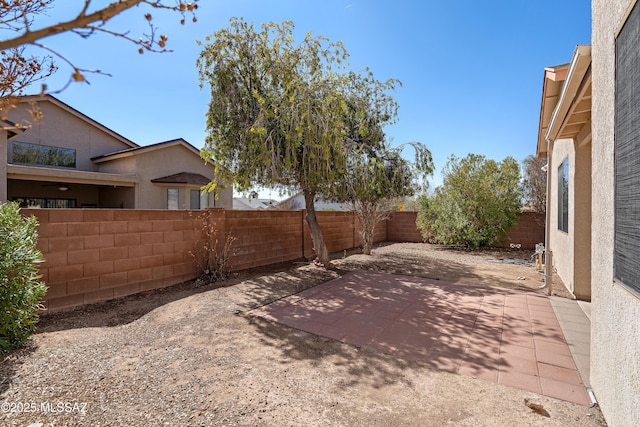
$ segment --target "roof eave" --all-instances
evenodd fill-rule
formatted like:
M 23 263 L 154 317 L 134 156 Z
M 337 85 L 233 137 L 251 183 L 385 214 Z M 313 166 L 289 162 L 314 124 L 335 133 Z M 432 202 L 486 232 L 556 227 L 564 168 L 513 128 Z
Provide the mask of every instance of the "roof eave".
M 563 85 L 558 102 L 553 111 L 552 117 L 547 130 L 544 136 L 545 140 L 554 141 L 558 138 L 571 107 L 576 101 L 576 97 L 590 69 L 591 63 L 591 45 L 578 45 L 575 50 L 566 79 Z

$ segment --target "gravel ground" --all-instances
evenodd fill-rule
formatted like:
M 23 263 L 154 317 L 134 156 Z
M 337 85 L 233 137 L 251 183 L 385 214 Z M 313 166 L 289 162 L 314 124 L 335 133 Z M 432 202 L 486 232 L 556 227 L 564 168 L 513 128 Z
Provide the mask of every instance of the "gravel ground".
M 341 254 L 334 262 L 337 270 L 328 271 L 303 262 L 243 272 L 226 281 L 196 288 L 192 283 L 102 304 L 44 316 L 31 345 L 6 356 L 0 368 L 0 425 L 23 426 L 38 422 L 45 426 L 250 426 L 325 426 L 440 426 L 446 424 L 464 426 L 605 426 L 600 411 L 479 380 L 434 370 L 415 362 L 410 362 L 351 346 L 245 315 L 248 310 L 337 277 L 353 269 L 371 269 L 436 278 L 453 282 L 481 284 L 540 292 L 541 276 L 528 261 L 530 253 L 518 251 L 493 251 L 471 252 L 422 244 L 390 244 L 376 248 L 373 256 Z M 551 417 L 540 416 L 523 403 L 528 396 L 542 403 Z M 554 293 L 566 295 L 560 288 Z

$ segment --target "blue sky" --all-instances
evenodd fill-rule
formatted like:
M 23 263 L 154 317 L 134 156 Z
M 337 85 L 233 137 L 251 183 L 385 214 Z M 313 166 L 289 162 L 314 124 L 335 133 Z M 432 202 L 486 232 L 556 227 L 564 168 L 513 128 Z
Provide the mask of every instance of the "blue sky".
M 155 21 L 168 36 L 172 53 L 139 55 L 136 47 L 122 40 L 100 35 L 85 40 L 71 34 L 44 39 L 44 43 L 62 53 L 78 67 L 100 69 L 113 76 L 90 75 L 90 85 L 75 83 L 56 97 L 141 145 L 182 137 L 198 148 L 202 147 L 205 134 L 205 114 L 209 97 L 207 88 L 200 90 L 195 62 L 201 49 L 195 42 L 228 25 L 230 17 L 238 16 L 258 24 L 270 21 L 293 20 L 299 40 L 308 31 L 327 37 L 333 41 L 342 40 L 350 55 L 351 69 L 361 70 L 368 66 L 378 79 L 397 78 L 404 84 L 394 95 L 400 106 L 398 122 L 386 131 L 395 143 L 421 141 L 431 150 L 438 171 L 433 184 L 440 184 L 439 174 L 449 155 L 464 156 L 471 152 L 499 160 L 510 155 L 520 160 L 535 151 L 544 67 L 569 62 L 576 44 L 590 44 L 591 30 L 590 2 L 586 0 L 443 0 L 439 1 L 317 0 L 199 0 L 198 23 L 180 26 L 179 16 L 153 11 Z M 127 12 L 114 20 L 111 26 L 136 36 L 146 30 L 143 15 L 148 9 L 140 7 Z M 52 21 L 72 9 L 66 0 L 50 12 Z M 67 68 L 48 84 L 55 90 L 67 76 Z

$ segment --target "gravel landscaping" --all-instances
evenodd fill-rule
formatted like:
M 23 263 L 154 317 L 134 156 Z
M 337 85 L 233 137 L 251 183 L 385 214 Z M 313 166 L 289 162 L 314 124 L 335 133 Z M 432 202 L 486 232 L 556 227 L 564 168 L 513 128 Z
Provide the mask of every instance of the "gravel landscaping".
M 440 426 L 446 424 L 464 426 L 605 426 L 601 411 L 476 379 L 439 371 L 418 362 L 407 361 L 304 332 L 248 315 L 248 311 L 357 269 L 376 270 L 439 279 L 457 283 L 504 287 L 541 293 L 542 275 L 536 271 L 528 252 L 503 250 L 473 252 L 429 245 L 404 243 L 379 245 L 372 256 L 346 253 L 337 254 L 332 272 L 303 262 L 239 272 L 226 281 L 198 287 L 191 283 L 71 311 L 45 314 L 30 346 L 5 356 L 0 371 L 0 425 L 85 426 L 302 426 Z M 525 397 L 543 405 L 548 416 L 541 415 L 524 404 Z M 553 293 L 564 297 L 569 294 L 557 284 Z

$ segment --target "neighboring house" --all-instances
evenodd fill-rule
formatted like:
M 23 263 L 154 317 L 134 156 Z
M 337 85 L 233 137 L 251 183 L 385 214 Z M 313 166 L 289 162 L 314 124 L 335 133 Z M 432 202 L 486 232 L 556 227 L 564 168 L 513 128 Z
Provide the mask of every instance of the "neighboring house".
M 199 209 L 209 207 L 231 207 L 232 189 L 222 189 L 216 197 L 213 193 L 201 194 L 200 188 L 214 178 L 214 167 L 202 160 L 197 149 L 183 139 L 177 139 L 146 146 L 139 145 L 99 123 L 52 96 L 26 96 L 16 108 L 10 111 L 2 133 L 7 138 L 0 138 L 0 201 L 17 200 L 27 207 L 60 208 L 188 209 Z M 11 123 L 23 123 L 30 120 L 31 103 L 35 103 L 43 117 L 21 132 L 11 129 Z
M 548 191 L 546 250 L 552 251 L 552 264 L 567 288 L 577 299 L 589 301 L 591 297 L 591 149 L 591 46 L 579 45 L 575 49 L 571 63 L 545 68 L 537 147 L 538 157 L 547 157 Z
M 277 209 L 290 210 L 294 210 L 305 209 L 305 201 L 303 193 L 300 192 L 278 203 L 276 207 Z M 316 211 L 349 211 L 351 210 L 348 204 L 344 203 L 327 202 L 316 196 L 315 205 Z
M 237 197 L 233 197 L 233 210 L 252 210 L 273 209 L 276 204 L 277 206 L 278 201 L 273 199 L 257 198 Z

